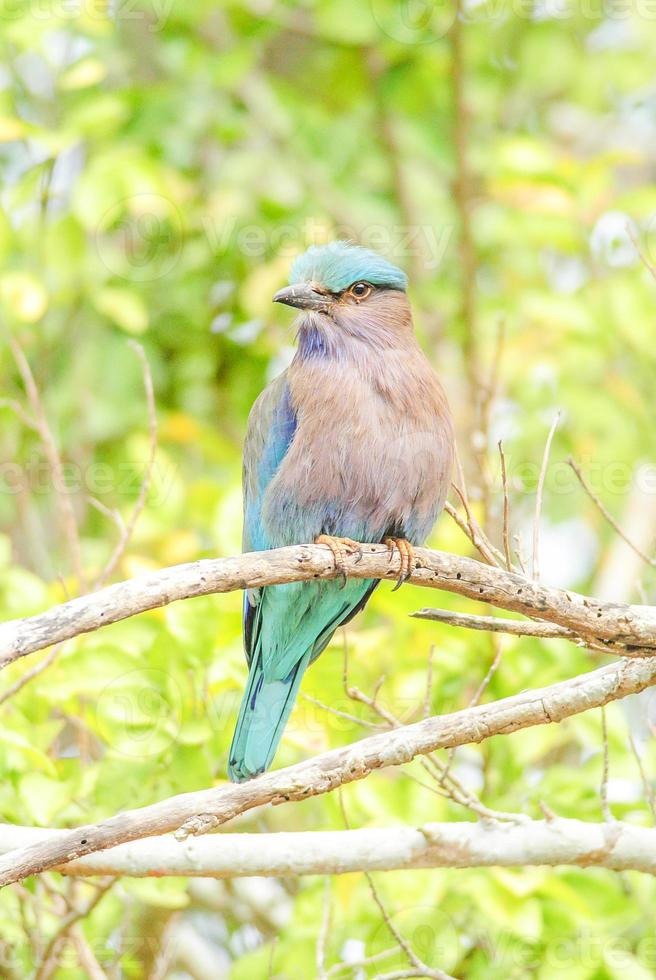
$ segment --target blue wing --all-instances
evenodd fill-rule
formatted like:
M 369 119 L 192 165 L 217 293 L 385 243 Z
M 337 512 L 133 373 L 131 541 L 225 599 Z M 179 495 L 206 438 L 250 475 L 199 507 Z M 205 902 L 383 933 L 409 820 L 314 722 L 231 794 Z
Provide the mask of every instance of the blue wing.
M 286 371 L 263 391 L 254 404 L 249 417 L 243 457 L 243 508 L 244 512 L 243 551 L 266 550 L 273 546 L 262 523 L 262 504 L 267 487 L 277 471 L 292 441 L 297 425 L 296 415 L 291 402 Z M 259 629 L 259 608 L 261 597 L 260 590 L 247 590 L 244 595 L 244 640 L 247 660 L 250 665 Z
M 282 462 L 294 436 L 297 424 L 296 414 L 292 405 L 285 371 L 265 389 L 254 404 L 250 414 L 244 449 L 243 487 L 244 495 L 244 517 L 243 550 L 266 550 L 274 545 L 268 538 L 261 519 L 263 498 L 269 484 Z
M 299 582 L 247 591 L 244 598 L 244 638 L 249 677 L 229 755 L 229 775 L 234 780 L 248 779 L 269 766 L 292 707 L 305 669 L 324 649 L 337 627 L 346 622 L 363 607 L 378 581 L 349 580 L 343 589 L 339 582 Z M 267 489 L 278 470 L 294 438 L 297 420 L 284 373 L 264 391 L 251 411 L 244 451 L 244 550 L 267 550 L 280 542 L 271 540 L 263 523 L 262 512 Z M 298 535 L 305 537 L 299 520 Z M 323 529 L 317 523 L 316 534 Z

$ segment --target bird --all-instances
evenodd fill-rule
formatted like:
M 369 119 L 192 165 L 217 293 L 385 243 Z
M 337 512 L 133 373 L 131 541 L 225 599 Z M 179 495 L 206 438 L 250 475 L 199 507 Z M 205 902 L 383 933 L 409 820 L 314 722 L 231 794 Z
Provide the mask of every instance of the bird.
M 362 557 L 361 542 L 383 543 L 400 558 L 399 586 L 414 568 L 414 547 L 424 543 L 445 503 L 454 457 L 454 430 L 446 395 L 415 335 L 405 273 L 379 253 L 345 240 L 311 246 L 293 261 L 288 285 L 274 294 L 273 301 L 297 309 L 297 346 L 290 365 L 261 392 L 249 414 L 243 455 L 244 552 L 312 542 L 329 546 L 341 577 L 251 588 L 244 593 L 243 638 L 249 673 L 228 758 L 228 776 L 234 783 L 251 779 L 270 767 L 306 670 L 328 645 L 335 631 L 362 610 L 380 581 L 346 577 L 346 556 Z

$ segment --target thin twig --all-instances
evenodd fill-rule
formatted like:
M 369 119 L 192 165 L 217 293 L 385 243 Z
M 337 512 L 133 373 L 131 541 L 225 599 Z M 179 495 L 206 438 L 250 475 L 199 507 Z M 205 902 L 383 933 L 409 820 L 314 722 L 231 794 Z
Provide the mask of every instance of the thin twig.
M 656 825 L 656 798 L 653 787 L 647 777 L 639 752 L 632 734 L 629 731 L 629 743 L 637 765 L 640 775 L 648 805 L 650 809 L 653 821 Z
M 38 424 L 29 415 L 17 401 L 13 399 L 3 398 L 0 401 L 0 408 L 9 408 L 26 427 L 38 433 Z
M 398 948 L 395 946 L 389 949 L 362 959 L 339 963 L 332 966 L 327 972 L 327 977 L 333 977 L 348 970 L 352 972 L 380 962 L 384 960 L 398 955 Z
M 379 730 L 379 726 L 373 723 L 349 713 L 335 708 L 301 691 L 302 699 L 315 705 L 325 711 L 337 717 L 347 720 L 364 728 L 371 730 Z
M 388 728 L 400 727 L 404 724 L 377 701 L 378 685 L 376 689 L 374 696 L 370 697 L 362 691 L 357 686 L 350 686 L 347 691 L 349 697 L 367 706 L 373 711 L 384 721 Z
M 384 681 L 384 675 L 381 675 L 376 683 L 372 697 L 367 696 L 358 688 L 349 684 L 348 675 L 348 642 L 346 629 L 343 629 L 343 673 L 342 677 L 344 692 L 349 699 L 357 701 L 364 704 L 376 712 L 383 720 L 385 724 L 389 727 L 390 723 L 390 717 L 378 703 L 377 698 L 381 686 Z M 380 726 L 372 725 L 373 729 L 379 729 Z M 363 721 L 359 720 L 360 724 L 370 724 Z
M 317 939 L 316 958 L 317 974 L 318 980 L 326 980 L 327 975 L 326 962 L 326 949 L 331 920 L 331 879 L 327 875 L 324 881 L 323 912 L 321 927 Z
M 430 967 L 420 959 L 414 951 L 411 945 L 392 921 L 379 895 L 370 872 L 364 872 L 373 898 L 381 913 L 385 925 L 407 958 L 414 971 L 403 971 L 400 975 L 426 977 L 435 980 L 455 980 L 455 978 L 436 967 Z M 387 974 L 388 977 L 395 974 Z
M 454 507 L 447 501 L 444 506 L 445 511 L 463 532 L 478 551 L 481 556 L 486 563 L 493 566 L 499 565 L 482 531 L 470 512 L 467 516 L 467 520 L 463 519 Z M 464 499 L 461 489 L 454 484 L 454 489 L 462 501 Z
M 135 352 L 141 363 L 148 410 L 150 443 L 148 460 L 136 503 L 121 535 L 104 569 L 94 585 L 96 589 L 102 587 L 114 571 L 122 557 L 129 542 L 138 519 L 145 505 L 152 478 L 152 472 L 155 460 L 157 448 L 157 419 L 152 376 L 142 345 L 132 340 L 128 344 Z
M 449 749 L 446 764 L 432 753 L 421 759 L 420 764 L 436 783 L 436 787 L 427 786 L 410 773 L 404 774 L 424 788 L 437 793 L 468 809 L 483 819 L 517 821 L 524 818 L 516 815 L 490 809 L 473 793 L 465 788 L 449 771 L 455 749 Z M 373 697 L 369 697 L 357 688 L 347 687 L 348 696 L 367 705 L 382 721 L 389 730 L 404 728 L 404 721 L 392 712 L 381 706 L 376 700 L 377 686 Z M 471 702 L 470 707 L 477 703 L 498 665 L 500 658 L 499 653 Z
M 96 887 L 94 895 L 83 908 L 73 909 L 63 920 L 49 942 L 40 965 L 35 974 L 35 980 L 49 980 L 57 966 L 57 960 L 61 946 L 66 940 L 71 930 L 80 920 L 88 917 L 108 891 L 114 884 L 116 879 L 112 878 Z
M 102 968 L 85 936 L 83 931 L 79 923 L 72 927 L 70 934 L 73 943 L 76 949 L 78 960 L 87 980 L 108 980 L 107 974 Z
M 489 432 L 490 412 L 498 387 L 498 378 L 500 362 L 503 345 L 503 320 L 499 320 L 495 348 L 490 369 L 489 379 L 481 385 L 479 414 L 480 412 L 481 432 L 484 437 L 483 442 L 483 450 L 487 447 L 487 436 Z
M 614 530 L 631 549 L 646 563 L 652 567 L 656 567 L 656 558 L 650 557 L 644 552 L 627 536 L 620 526 L 607 509 L 598 496 L 594 493 L 584 477 L 582 472 L 573 459 L 569 456 L 567 462 L 574 472 L 581 486 L 599 510 L 602 515 Z
M 63 642 L 53 646 L 43 660 L 30 669 L 5 691 L 0 694 L 0 706 L 13 697 L 29 683 L 47 669 L 57 658 L 64 644 Z
M 392 922 L 378 893 L 370 873 L 366 870 L 364 874 L 373 898 L 381 913 L 384 923 L 411 965 L 416 969 L 424 971 L 421 976 L 433 977 L 437 980 L 455 980 L 439 970 L 432 971 L 416 954 L 409 943 Z M 347 831 L 350 827 L 343 794 L 340 789 L 339 796 L 339 804 Z
M 427 972 L 427 969 L 418 967 L 409 969 L 393 971 L 377 975 L 376 980 L 406 980 L 406 978 L 418 978 L 433 977 L 437 974 L 433 971 Z M 447 976 L 445 973 L 441 976 Z
M 126 528 L 125 521 L 117 508 L 110 508 L 97 498 L 89 494 L 86 499 L 88 503 L 113 522 L 118 529 L 120 535 L 124 535 Z
M 479 412 L 480 420 L 480 432 L 477 437 L 478 459 L 482 482 L 484 513 L 487 520 L 489 514 L 492 489 L 492 482 L 488 452 L 490 437 L 491 414 L 493 405 L 498 393 L 500 377 L 500 368 L 505 338 L 505 322 L 504 318 L 499 318 L 497 325 L 497 336 L 488 379 L 481 387 Z
M 491 631 L 523 636 L 530 636 L 546 638 L 561 638 L 570 639 L 574 641 L 580 639 L 576 633 L 556 624 L 544 621 L 535 621 L 513 620 L 491 616 L 483 616 L 433 608 L 425 608 L 409 614 L 413 618 L 442 622 L 449 625 L 484 631 Z
M 580 634 L 575 631 L 548 621 L 537 619 L 528 621 L 507 619 L 491 616 L 483 616 L 433 608 L 425 608 L 409 614 L 410 617 L 439 622 L 453 626 L 489 632 L 521 636 L 531 636 L 541 638 L 560 638 L 565 639 L 582 648 L 606 654 L 615 653 L 621 656 L 626 656 L 629 650 L 623 644 L 610 641 L 600 641 L 592 637 Z
M 532 576 L 535 581 L 539 581 L 540 576 L 539 571 L 539 550 L 540 526 L 543 491 L 552 443 L 555 432 L 560 420 L 560 410 L 556 415 L 551 425 L 545 446 L 537 487 L 533 534 L 532 569 Z
M 77 522 L 69 490 L 65 482 L 63 463 L 45 412 L 37 384 L 27 359 L 20 344 L 14 335 L 8 334 L 8 343 L 21 378 L 34 416 L 34 422 L 40 437 L 52 476 L 55 498 L 65 536 L 74 574 L 83 588 L 85 581 Z
M 513 537 L 515 548 L 515 552 L 521 571 L 524 576 L 527 576 L 527 561 L 523 551 L 523 547 L 522 540 L 519 534 L 515 534 Z
M 363 871 L 373 898 L 389 931 L 411 965 L 417 970 L 425 971 L 430 969 L 421 961 L 405 938 L 391 920 L 374 884 L 372 876 L 368 871 Z M 342 790 L 339 790 L 338 799 L 345 827 L 349 830 L 350 824 L 347 813 Z M 437 980 L 455 980 L 440 971 L 435 972 L 424 972 L 419 975 L 433 977 Z
M 490 540 L 488 536 L 476 519 L 471 508 L 464 481 L 464 476 L 461 465 L 458 459 L 458 464 L 460 472 L 460 484 L 453 482 L 452 486 L 463 506 L 467 520 L 467 530 L 463 529 L 470 539 L 489 563 L 495 565 L 503 565 L 503 556 Z M 451 511 L 448 511 L 452 517 Z
M 605 705 L 600 707 L 603 751 L 603 761 L 602 776 L 600 788 L 600 792 L 602 811 L 604 818 L 607 822 L 612 822 L 614 818 L 609 806 L 608 795 L 609 767 L 609 746 Z
M 113 520 L 119 529 L 120 537 L 116 547 L 93 586 L 94 590 L 100 588 L 112 572 L 128 544 L 140 513 L 144 506 L 150 482 L 157 444 L 157 426 L 153 382 L 142 346 L 131 340 L 129 344 L 134 349 L 142 364 L 144 375 L 144 384 L 147 396 L 150 436 L 150 453 L 145 477 L 142 482 L 138 499 L 128 523 L 124 522 L 118 511 L 107 508 L 102 502 L 92 497 L 88 498 L 90 503 Z M 43 661 L 27 672 L 0 696 L 0 705 L 9 700 L 35 678 L 45 671 L 58 657 L 63 644 L 58 642 L 51 650 Z M 43 438 L 41 427 L 36 427 Z M 67 583 L 62 582 L 64 589 Z
M 451 770 L 455 749 L 450 749 L 444 762 L 432 753 L 420 759 L 420 763 L 427 773 L 434 779 L 437 786 L 444 788 L 448 796 L 454 803 L 467 809 L 482 819 L 515 824 L 526 822 L 528 818 L 521 814 L 498 810 L 488 807 L 475 793 L 464 786 Z
M 426 675 L 426 683 L 423 708 L 423 717 L 426 718 L 430 716 L 431 712 L 432 691 L 433 681 L 433 665 L 435 653 L 435 645 L 431 644 L 429 651 Z
M 269 955 L 268 959 L 267 980 L 273 980 L 274 974 L 274 959 L 279 936 L 274 936 L 271 941 Z
M 473 236 L 472 215 L 471 177 L 468 156 L 468 111 L 465 100 L 465 63 L 463 47 L 463 24 L 460 0 L 456 0 L 455 18 L 450 32 L 453 117 L 453 143 L 455 162 L 455 172 L 452 188 L 460 224 L 460 261 L 461 283 L 460 295 L 461 305 L 460 315 L 464 334 L 463 351 L 470 393 L 473 407 L 477 406 L 479 394 L 478 339 L 476 329 L 476 311 L 475 298 L 477 259 Z
M 510 527 L 509 504 L 509 497 L 506 462 L 502 439 L 498 441 L 498 447 L 501 463 L 501 467 L 503 494 L 503 541 L 504 555 L 508 571 L 513 571 L 514 566 L 512 562 L 509 539 Z
M 654 279 L 656 280 L 656 270 L 652 264 L 648 260 L 643 250 L 635 233 L 631 222 L 627 222 L 626 226 L 628 234 L 643 265 Z
M 489 685 L 500 665 L 503 654 L 503 643 L 501 638 L 493 635 L 491 638 L 495 651 L 495 655 L 485 676 L 482 680 L 469 703 L 469 707 L 473 707 L 480 703 L 483 694 Z
M 349 654 L 347 629 L 342 627 L 343 651 L 343 658 L 342 681 L 344 692 L 348 698 L 349 692 L 348 672 L 349 664 L 348 660 Z

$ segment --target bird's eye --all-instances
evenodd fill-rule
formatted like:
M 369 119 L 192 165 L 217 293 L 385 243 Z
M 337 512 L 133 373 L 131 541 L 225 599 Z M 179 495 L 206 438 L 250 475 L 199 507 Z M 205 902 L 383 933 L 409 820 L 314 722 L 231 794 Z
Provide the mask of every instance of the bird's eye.
M 369 295 L 371 291 L 371 286 L 365 282 L 357 282 L 351 286 L 350 291 L 351 295 L 357 299 L 363 299 Z

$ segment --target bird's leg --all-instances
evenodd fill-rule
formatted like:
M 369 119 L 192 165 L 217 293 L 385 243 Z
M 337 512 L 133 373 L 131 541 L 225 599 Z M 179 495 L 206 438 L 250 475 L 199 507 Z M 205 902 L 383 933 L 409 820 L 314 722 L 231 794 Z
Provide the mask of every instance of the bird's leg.
M 343 578 L 342 588 L 345 587 L 347 579 L 347 569 L 346 558 L 347 554 L 357 554 L 356 563 L 362 559 L 363 553 L 361 544 L 358 542 L 346 537 L 338 537 L 321 533 L 314 541 L 315 544 L 324 544 L 329 547 L 334 557 L 335 569 L 340 572 Z
M 413 546 L 407 539 L 403 538 L 387 537 L 383 543 L 389 548 L 391 562 L 394 556 L 394 550 L 397 549 L 400 557 L 400 568 L 398 580 L 396 585 L 392 591 L 398 590 L 402 584 L 410 578 L 415 567 L 415 559 Z

